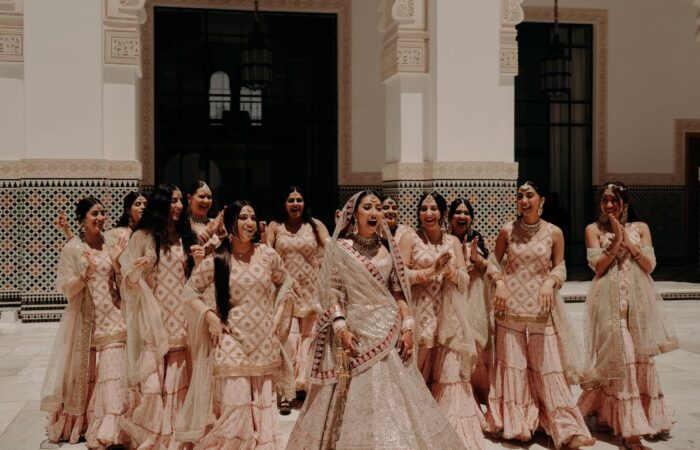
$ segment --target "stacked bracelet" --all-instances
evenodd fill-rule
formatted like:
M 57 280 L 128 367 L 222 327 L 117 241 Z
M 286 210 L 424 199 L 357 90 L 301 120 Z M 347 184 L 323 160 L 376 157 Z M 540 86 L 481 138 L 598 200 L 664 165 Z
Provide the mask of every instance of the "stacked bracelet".
M 401 328 L 401 332 L 402 334 L 408 331 L 413 331 L 415 326 L 415 321 L 413 317 L 412 316 L 408 316 L 402 321 Z
M 420 284 L 422 284 L 426 282 L 427 281 L 427 277 L 424 272 L 423 270 L 417 270 L 416 273 L 416 281 Z
M 640 250 L 637 255 L 632 257 L 633 260 L 635 261 L 639 261 L 644 255 L 642 251 Z
M 342 319 L 333 320 L 332 325 L 333 329 L 336 336 L 340 339 L 343 331 L 347 330 L 347 325 L 345 319 L 340 318 Z

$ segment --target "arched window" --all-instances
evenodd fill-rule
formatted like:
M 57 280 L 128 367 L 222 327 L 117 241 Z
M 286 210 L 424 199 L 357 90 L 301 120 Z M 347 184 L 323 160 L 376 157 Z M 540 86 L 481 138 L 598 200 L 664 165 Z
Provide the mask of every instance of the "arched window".
M 210 79 L 209 97 L 210 109 L 210 121 L 221 121 L 223 118 L 223 111 L 230 111 L 230 105 L 231 95 L 229 79 L 228 75 L 222 71 L 218 71 L 213 73 Z
M 240 92 L 240 111 L 248 113 L 251 121 L 251 126 L 260 126 L 262 119 L 262 90 L 252 90 L 246 87 L 241 87 Z

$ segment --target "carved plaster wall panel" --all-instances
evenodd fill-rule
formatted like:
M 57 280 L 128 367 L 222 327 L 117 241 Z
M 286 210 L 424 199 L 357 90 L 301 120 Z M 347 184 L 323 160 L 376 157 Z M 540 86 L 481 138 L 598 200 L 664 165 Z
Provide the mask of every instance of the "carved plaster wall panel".
M 381 172 L 353 172 L 352 167 L 351 78 L 351 0 L 261 0 L 259 6 L 262 11 L 297 11 L 331 13 L 337 14 L 338 35 L 338 185 L 381 185 Z M 153 87 L 153 20 L 147 20 L 140 25 L 141 48 L 141 61 L 143 73 L 140 94 L 141 122 L 141 161 L 143 165 L 143 183 L 147 185 L 154 184 Z M 144 17 L 153 17 L 153 6 L 187 7 L 249 10 L 253 9 L 253 2 L 249 0 L 147 0 L 144 5 L 143 12 Z
M 116 64 L 139 65 L 140 48 L 139 29 L 140 18 L 146 17 L 143 11 L 144 0 L 104 0 L 103 13 L 103 39 L 104 51 L 103 56 L 105 64 Z
M 137 161 L 92 160 L 88 159 L 27 159 L 16 161 L 0 161 L 0 180 L 39 179 L 71 179 L 82 178 L 139 180 L 141 176 L 141 164 Z
M 518 74 L 518 50 L 516 25 L 522 22 L 524 18 L 524 12 L 521 5 L 522 0 L 501 0 L 502 9 L 501 14 L 500 42 L 499 57 L 501 74 L 512 75 L 514 76 Z
M 11 0 L 0 0 L 0 62 L 22 62 L 24 57 L 23 34 L 23 5 L 21 1 Z
M 407 72 L 419 72 L 426 73 L 428 69 L 428 38 L 426 16 L 426 5 L 425 0 L 381 0 L 378 5 L 378 28 L 384 35 L 381 62 L 381 71 L 382 81 L 398 73 Z
M 104 32 L 104 62 L 107 64 L 125 64 L 134 65 L 138 64 L 138 58 L 140 54 L 140 45 L 137 30 L 106 29 Z
M 457 162 L 442 161 L 438 162 L 412 163 L 389 163 L 383 166 L 383 182 L 401 181 L 452 180 L 517 180 L 518 174 L 518 164 L 513 162 L 493 162 L 489 161 L 483 162 Z

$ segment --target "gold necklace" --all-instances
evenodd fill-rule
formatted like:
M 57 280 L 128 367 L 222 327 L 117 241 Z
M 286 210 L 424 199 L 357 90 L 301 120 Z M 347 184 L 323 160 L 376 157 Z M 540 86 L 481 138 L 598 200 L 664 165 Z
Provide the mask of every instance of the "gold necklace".
M 541 226 L 541 218 L 536 223 L 532 224 L 527 224 L 521 216 L 517 223 L 520 229 L 523 233 L 529 237 L 533 236 L 540 230 Z
M 354 234 L 352 238 L 353 242 L 353 248 L 358 252 L 369 259 L 371 259 L 377 254 L 379 249 L 381 246 L 381 241 L 378 235 L 375 233 L 369 238 L 362 236 L 358 234 Z

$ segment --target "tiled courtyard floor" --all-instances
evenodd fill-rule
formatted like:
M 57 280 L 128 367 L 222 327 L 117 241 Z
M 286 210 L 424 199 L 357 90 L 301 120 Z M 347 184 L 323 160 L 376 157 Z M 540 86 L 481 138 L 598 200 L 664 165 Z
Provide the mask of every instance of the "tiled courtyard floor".
M 45 437 L 45 414 L 39 411 L 39 393 L 57 324 L 26 324 L 0 323 L 0 450 L 38 450 Z M 646 442 L 647 447 L 654 449 L 700 449 L 700 353 L 700 301 L 666 301 L 667 310 L 678 330 L 681 340 L 681 350 L 656 358 L 667 401 L 676 411 L 676 424 L 672 431 L 670 439 L 660 442 Z M 534 442 L 527 445 L 495 440 L 487 440 L 487 449 L 506 448 L 527 448 L 533 450 L 553 447 L 544 436 L 539 436 Z M 619 444 L 607 434 L 595 434 L 598 439 L 594 449 L 615 449 Z M 583 303 L 566 304 L 574 323 L 582 324 Z M 296 409 L 291 416 L 281 417 L 283 430 L 286 439 L 298 414 Z M 66 445 L 62 449 L 85 449 L 84 444 Z

